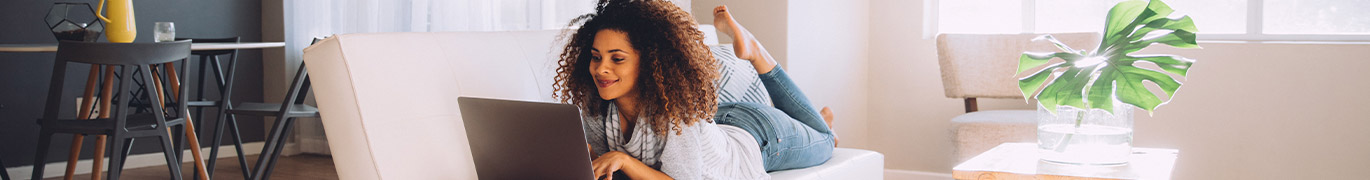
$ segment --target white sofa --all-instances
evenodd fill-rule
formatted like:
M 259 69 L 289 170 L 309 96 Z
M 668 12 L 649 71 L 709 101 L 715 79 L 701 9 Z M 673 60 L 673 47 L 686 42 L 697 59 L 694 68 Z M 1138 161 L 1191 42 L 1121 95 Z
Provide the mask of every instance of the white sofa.
M 537 101 L 554 101 L 551 96 L 556 56 L 560 51 L 559 30 L 504 32 L 388 33 L 345 34 L 332 37 L 304 50 L 304 59 L 308 68 L 338 174 L 343 179 L 477 179 L 456 99 L 460 96 L 488 97 Z M 834 153 L 834 158 L 821 166 L 771 173 L 775 179 L 883 179 L 883 155 L 869 150 L 839 148 Z

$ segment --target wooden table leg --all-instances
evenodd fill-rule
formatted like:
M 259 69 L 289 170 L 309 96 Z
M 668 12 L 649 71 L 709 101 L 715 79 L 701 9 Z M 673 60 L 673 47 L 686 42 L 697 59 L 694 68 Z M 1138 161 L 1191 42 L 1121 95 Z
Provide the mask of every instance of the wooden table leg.
M 92 107 L 95 104 L 93 100 L 95 92 L 98 76 L 100 73 L 100 66 L 92 64 L 88 77 L 84 91 L 81 105 L 78 111 L 78 115 L 77 119 L 88 119 L 91 113 Z M 74 175 L 76 166 L 84 139 L 84 135 L 75 133 L 71 146 L 67 164 L 67 168 L 63 178 L 66 180 L 71 180 Z

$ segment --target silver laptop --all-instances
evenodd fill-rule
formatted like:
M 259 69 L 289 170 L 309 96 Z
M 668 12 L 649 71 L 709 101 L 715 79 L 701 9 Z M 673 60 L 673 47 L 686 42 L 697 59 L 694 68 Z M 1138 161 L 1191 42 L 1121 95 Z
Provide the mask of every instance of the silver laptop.
M 476 169 L 479 179 L 593 179 L 591 164 L 578 108 L 568 104 L 547 103 L 467 97 L 459 97 L 458 101 Z

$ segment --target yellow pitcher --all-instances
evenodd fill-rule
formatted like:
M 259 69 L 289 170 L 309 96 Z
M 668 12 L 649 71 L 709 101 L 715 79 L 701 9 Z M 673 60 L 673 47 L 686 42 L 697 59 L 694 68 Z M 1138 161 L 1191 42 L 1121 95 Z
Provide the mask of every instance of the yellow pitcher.
M 137 34 L 132 0 L 110 0 L 108 18 L 105 16 L 101 15 L 106 4 L 106 0 L 101 0 L 97 8 L 96 16 L 107 24 L 105 33 L 108 41 L 118 43 L 129 43 L 133 42 Z

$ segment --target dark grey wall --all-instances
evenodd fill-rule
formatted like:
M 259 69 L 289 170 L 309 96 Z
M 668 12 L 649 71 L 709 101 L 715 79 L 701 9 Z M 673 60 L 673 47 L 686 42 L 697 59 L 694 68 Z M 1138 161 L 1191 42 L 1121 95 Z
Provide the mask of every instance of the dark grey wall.
M 0 156 L 7 167 L 32 165 L 37 143 L 38 126 L 35 120 L 41 117 L 54 57 L 53 53 L 0 53 Z M 241 36 L 244 42 L 259 42 L 261 38 L 261 0 L 191 0 L 134 0 L 138 34 L 135 42 L 151 42 L 154 22 L 174 21 L 177 37 L 202 37 L 207 38 Z M 0 0 L 0 44 L 29 43 L 55 43 L 56 41 L 44 26 L 43 18 L 54 1 L 46 0 Z M 240 50 L 234 97 L 235 102 L 258 101 L 262 100 L 261 50 Z M 80 95 L 89 66 L 75 64 L 68 67 L 66 89 L 63 90 L 65 98 L 61 105 L 64 119 L 75 117 L 75 102 L 67 102 Z M 264 133 L 260 117 L 238 117 L 243 136 L 246 141 L 262 141 Z M 65 161 L 71 135 L 59 135 L 54 137 L 48 162 Z M 159 152 L 157 142 L 140 140 L 134 143 L 135 153 Z M 208 130 L 212 128 L 216 111 L 212 109 L 206 109 L 205 125 L 196 128 Z M 86 138 L 82 158 L 89 159 L 92 155 L 94 138 Z M 210 130 L 200 134 L 202 145 L 209 146 Z M 59 2 L 87 2 L 93 6 L 98 4 L 98 0 L 63 0 Z M 206 89 L 207 97 L 217 99 L 217 89 Z M 191 63 L 189 74 L 197 74 L 198 63 Z M 15 177 L 26 177 L 27 175 L 11 175 Z M 225 145 L 229 142 L 225 135 Z M 193 79 L 189 83 L 194 83 L 198 81 Z M 186 92 L 196 92 L 192 89 Z

